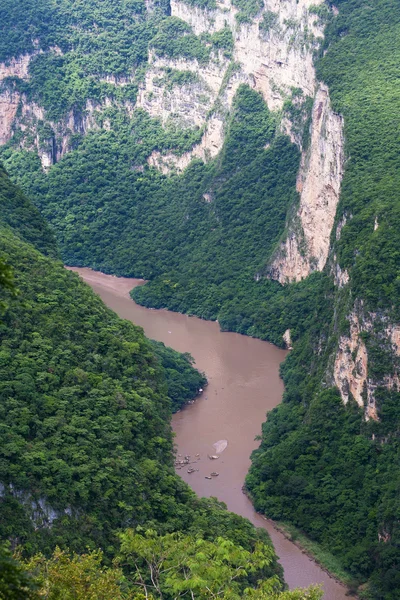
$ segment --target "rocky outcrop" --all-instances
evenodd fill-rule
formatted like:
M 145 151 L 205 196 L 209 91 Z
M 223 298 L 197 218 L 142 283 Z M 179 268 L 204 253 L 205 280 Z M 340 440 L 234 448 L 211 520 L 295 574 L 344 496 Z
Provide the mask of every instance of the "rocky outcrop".
M 334 371 L 334 376 L 335 382 L 340 391 L 343 402 L 347 403 L 351 394 L 356 401 L 360 406 L 364 406 L 364 396 L 366 399 L 367 393 L 368 359 L 367 350 L 365 344 L 360 336 L 361 330 L 359 319 L 355 313 L 351 313 L 349 317 L 350 331 L 349 336 L 340 336 L 339 345 L 335 360 Z
M 343 118 L 332 111 L 328 89 L 320 83 L 315 99 L 312 116 L 312 126 L 310 147 L 302 153 L 301 165 L 297 183 L 297 189 L 300 195 L 300 202 L 296 217 L 288 226 L 288 235 L 280 246 L 268 270 L 270 277 L 284 283 L 298 281 L 306 277 L 313 271 L 323 269 L 327 261 L 330 245 L 330 235 L 334 224 L 339 197 L 344 164 Z
M 349 326 L 349 335 L 342 335 L 339 340 L 338 348 L 335 358 L 333 372 L 334 381 L 340 392 L 342 400 L 346 405 L 351 395 L 360 407 L 364 407 L 366 419 L 378 419 L 377 407 L 375 397 L 375 391 L 377 387 L 384 387 L 389 390 L 395 389 L 400 391 L 400 382 L 398 373 L 400 352 L 400 326 L 396 324 L 386 323 L 387 317 L 373 313 L 363 315 L 362 302 L 358 302 L 354 311 L 348 316 Z M 368 372 L 368 354 L 366 345 L 363 339 L 363 333 L 373 335 L 374 343 L 378 343 L 382 351 L 389 352 L 393 359 L 393 371 L 383 376 L 378 380 L 374 380 Z
M 72 516 L 73 512 L 71 508 L 68 507 L 61 511 L 53 508 L 44 497 L 35 498 L 27 491 L 18 489 L 12 484 L 6 484 L 0 483 L 0 499 L 6 497 L 7 495 L 16 499 L 25 510 L 33 525 L 36 530 L 43 528 L 50 528 L 57 519 L 67 516 Z
M 78 133 L 84 135 L 89 131 L 100 127 L 100 115 L 104 108 L 110 107 L 113 103 L 111 99 L 106 97 L 101 103 L 88 99 L 84 110 L 72 110 L 60 122 L 55 122 L 48 119 L 43 108 L 34 102 L 30 101 L 25 94 L 20 93 L 14 84 L 15 80 L 29 80 L 29 62 L 36 53 L 31 55 L 25 55 L 0 64 L 0 145 L 8 143 L 17 129 L 24 134 L 20 143 L 21 147 L 28 149 L 36 148 L 42 163 L 43 168 L 47 170 L 70 150 L 70 143 L 71 135 Z M 99 79 L 112 85 L 119 86 L 127 85 L 132 82 L 132 77 L 117 77 L 109 75 Z M 62 53 L 58 47 L 53 47 L 48 51 L 58 54 Z M 132 107 L 126 103 L 122 108 L 131 113 Z M 106 120 L 102 120 L 102 127 L 106 128 L 110 125 Z
M 0 82 L 7 78 L 12 78 L 27 79 L 28 77 L 29 65 L 33 55 L 27 54 L 19 57 L 13 58 L 9 61 L 5 63 L 0 63 Z
M 223 137 L 224 123 L 222 119 L 216 116 L 210 119 L 207 123 L 206 129 L 202 137 L 200 144 L 198 144 L 190 151 L 180 156 L 170 153 L 164 155 L 157 151 L 155 151 L 149 156 L 148 161 L 149 165 L 157 168 L 166 175 L 174 170 L 179 171 L 183 171 L 190 163 L 195 158 L 200 159 L 206 162 L 217 155 L 221 148 Z
M 284 333 L 282 337 L 287 349 L 291 350 L 292 349 L 292 345 L 291 334 L 290 329 L 287 329 Z
M 251 84 L 262 93 L 271 111 L 281 109 L 285 100 L 292 88 L 301 89 L 306 96 L 314 96 L 316 83 L 313 62 L 313 49 L 322 37 L 322 28 L 318 25 L 316 17 L 307 10 L 312 5 L 321 4 L 323 0 L 304 0 L 300 1 L 290 0 L 283 2 L 276 0 L 265 0 L 264 8 L 250 23 L 240 24 L 237 20 L 238 11 L 229 0 L 217 1 L 217 8 L 213 10 L 202 10 L 197 7 L 190 6 L 181 1 L 171 0 L 171 14 L 180 18 L 189 24 L 196 35 L 204 33 L 214 33 L 226 27 L 231 29 L 234 41 L 233 60 L 238 63 Z
M 28 74 L 29 64 L 32 56 L 28 54 L 16 58 L 12 58 L 8 63 L 0 63 L 0 145 L 7 143 L 11 139 L 13 132 L 13 126 L 20 101 L 20 94 L 15 90 L 10 87 L 4 86 L 3 82 L 9 78 L 16 78 L 24 80 L 28 78 Z
M 310 6 L 320 3 L 309 0 L 288 0 L 283 3 L 278 0 L 266 0 L 265 6 L 250 24 L 237 24 L 237 10 L 229 0 L 218 2 L 215 10 L 203 10 L 176 0 L 171 1 L 171 13 L 191 26 L 195 34 L 214 33 L 226 27 L 231 28 L 234 43 L 232 60 L 237 70 L 229 76 L 229 61 L 221 55 L 212 58 L 207 65 L 198 65 L 181 59 L 173 61 L 157 58 L 153 51 L 149 56 L 150 69 L 139 95 L 138 104 L 165 124 L 172 115 L 183 126 L 204 128 L 204 133 L 200 143 L 182 157 L 170 152 L 166 156 L 154 151 L 147 162 L 165 172 L 185 169 L 193 158 L 207 160 L 216 156 L 222 147 L 224 139 L 223 116 L 212 110 L 216 100 L 226 113 L 230 110 L 234 94 L 240 82 L 246 83 L 261 93 L 271 111 L 280 111 L 294 89 L 300 90 L 302 98 L 315 97 L 312 113 L 311 140 L 308 148 L 303 151 L 297 184 L 300 200 L 298 211 L 287 225 L 287 235 L 277 250 L 267 270 L 268 276 L 282 283 L 298 281 L 306 277 L 313 271 L 323 269 L 327 260 L 339 196 L 344 162 L 343 118 L 332 111 L 327 86 L 317 83 L 313 63 L 313 52 L 322 36 L 322 30 L 314 14 L 309 13 Z M 167 92 L 165 86 L 154 85 L 160 78 L 160 71 L 166 68 L 195 71 L 199 74 L 199 84 Z M 291 136 L 292 141 L 302 148 L 302 139 L 287 114 L 282 114 L 281 129 Z M 348 282 L 348 274 L 337 267 L 336 280 L 341 287 Z M 202 104 L 199 100 L 200 96 L 206 101 Z M 221 93 L 223 84 L 228 88 Z
M 153 117 L 159 118 L 164 125 L 171 121 L 182 128 L 203 127 L 207 120 L 208 114 L 220 92 L 225 74 L 230 62 L 220 53 L 213 55 L 209 63 L 203 65 L 196 60 L 188 60 L 182 59 L 174 60 L 157 57 L 151 52 L 149 58 L 152 67 L 146 73 L 144 84 L 139 89 L 137 105 L 145 110 Z M 171 76 L 174 72 L 191 74 L 191 81 L 182 85 L 170 83 Z
M 72 134 L 78 133 L 84 135 L 91 130 L 100 128 L 99 117 L 104 108 L 111 106 L 112 100 L 107 97 L 102 104 L 87 100 L 85 109 L 81 111 L 74 110 L 69 112 L 66 117 L 59 122 L 54 122 L 46 118 L 45 110 L 34 102 L 28 100 L 26 96 L 13 89 L 9 89 L 6 87 L 0 95 L 0 144 L 5 144 L 11 139 L 16 129 L 22 131 L 25 135 L 21 142 L 21 146 L 27 149 L 36 148 L 42 163 L 42 167 L 46 170 L 63 157 L 70 149 L 70 139 Z M 33 140 L 28 147 L 26 138 Z M 103 128 L 107 125 L 103 123 Z
M 191 26 L 195 34 L 214 33 L 227 27 L 232 31 L 233 39 L 232 57 L 229 61 L 222 53 L 212 54 L 209 62 L 205 65 L 182 59 L 164 59 L 157 57 L 153 50 L 149 54 L 149 69 L 144 83 L 139 93 L 138 104 L 153 116 L 157 116 L 165 123 L 171 110 L 176 121 L 185 126 L 198 126 L 204 128 L 204 137 L 198 147 L 183 157 L 175 157 L 172 153 L 162 159 L 158 154 L 150 157 L 149 162 L 167 172 L 169 168 L 181 169 L 187 166 L 194 157 L 203 158 L 215 156 L 215 136 L 210 137 L 210 129 L 215 130 L 215 101 L 227 112 L 231 107 L 233 98 L 239 83 L 246 83 L 261 93 L 271 111 L 280 111 L 294 89 L 300 90 L 304 98 L 314 96 L 316 87 L 315 71 L 313 64 L 313 51 L 322 37 L 322 28 L 318 25 L 316 17 L 308 12 L 308 7 L 320 3 L 309 0 L 291 0 L 281 3 L 277 0 L 267 0 L 264 7 L 251 23 L 239 24 L 237 18 L 238 10 L 227 0 L 219 1 L 215 10 L 204 10 L 176 0 L 171 1 L 171 14 L 183 20 Z M 198 85 L 174 87 L 173 93 L 160 84 L 160 76 L 165 68 L 196 72 L 199 76 Z M 282 114 L 282 130 L 290 135 L 295 143 L 301 144 L 301 137 L 293 133 L 291 120 Z M 223 140 L 221 136 L 217 152 L 222 148 Z M 209 127 L 208 120 L 214 120 L 214 124 Z M 203 103 L 198 101 L 201 96 Z
M 12 138 L 12 130 L 20 100 L 20 96 L 18 92 L 10 90 L 4 90 L 0 95 L 0 146 L 6 143 Z
M 332 272 L 335 284 L 338 288 L 342 288 L 346 285 L 347 285 L 350 279 L 349 276 L 348 271 L 345 269 L 342 270 L 339 264 L 338 264 L 336 255 L 334 255 L 334 263 L 332 268 Z

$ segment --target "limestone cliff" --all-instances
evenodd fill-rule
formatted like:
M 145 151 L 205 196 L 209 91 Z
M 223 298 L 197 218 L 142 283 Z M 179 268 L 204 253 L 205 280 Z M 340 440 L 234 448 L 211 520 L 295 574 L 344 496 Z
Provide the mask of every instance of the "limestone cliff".
M 149 159 L 149 163 L 160 168 L 165 172 L 174 167 L 179 170 L 183 170 L 194 156 L 206 160 L 215 156 L 221 148 L 224 140 L 223 123 L 239 84 L 246 83 L 260 92 L 271 111 L 282 111 L 285 101 L 292 98 L 294 89 L 303 101 L 314 96 L 317 85 L 313 63 L 313 52 L 322 38 L 322 29 L 314 14 L 310 14 L 309 7 L 321 2 L 291 0 L 282 4 L 276 0 L 268 0 L 264 7 L 251 23 L 240 23 L 237 19 L 238 11 L 229 0 L 222 0 L 214 10 L 204 10 L 176 0 L 171 1 L 171 14 L 183 20 L 191 26 L 195 34 L 214 33 L 228 27 L 233 34 L 233 49 L 230 60 L 221 53 L 212 55 L 208 64 L 202 65 L 181 59 L 171 60 L 159 59 L 152 50 L 149 54 L 149 69 L 139 95 L 138 104 L 154 116 L 159 116 L 165 123 L 167 107 L 173 107 L 173 116 L 176 120 L 189 126 L 202 126 L 205 134 L 199 145 L 181 158 L 171 153 L 164 157 L 155 152 Z M 190 89 L 186 86 L 180 89 L 174 88 L 173 94 L 163 86 L 154 86 L 154 81 L 160 81 L 160 76 L 166 68 L 196 72 L 200 81 Z M 295 131 L 294 122 L 283 112 L 281 118 L 281 128 L 301 147 L 302 139 Z M 197 100 L 201 95 L 203 99 L 202 106 Z
M 15 84 L 17 80 L 29 81 L 29 66 L 32 59 L 35 55 L 25 55 L 10 60 L 8 64 L 0 63 L 0 145 L 7 143 L 18 129 L 22 134 L 20 145 L 28 150 L 36 149 L 39 155 L 44 169 L 48 169 L 65 155 L 71 148 L 71 134 L 85 134 L 90 130 L 102 127 L 107 128 L 107 121 L 102 120 L 102 126 L 99 118 L 103 109 L 112 105 L 112 100 L 106 97 L 101 103 L 88 99 L 84 110 L 71 110 L 60 122 L 55 122 L 47 117 L 45 110 L 36 103 L 28 99 L 26 94 L 20 92 Z M 109 76 L 106 82 L 118 86 L 130 83 L 130 78 L 117 78 Z M 51 48 L 50 52 L 58 54 L 62 52 L 57 48 Z
M 374 390 L 378 387 L 400 390 L 399 372 L 400 342 L 400 325 L 388 322 L 386 315 L 374 313 L 364 313 L 362 300 L 355 303 L 354 311 L 348 316 L 349 328 L 349 334 L 340 336 L 338 347 L 334 361 L 333 374 L 334 381 L 339 390 L 344 404 L 352 396 L 359 406 L 364 407 L 366 419 L 378 419 L 378 415 Z M 365 340 L 371 337 L 381 350 L 388 354 L 392 368 L 390 373 L 381 374 L 380 377 L 373 376 L 369 371 L 367 346 Z
M 302 153 L 301 165 L 297 183 L 297 190 L 300 195 L 300 203 L 295 218 L 289 223 L 286 238 L 279 247 L 269 269 L 270 276 L 282 283 L 298 281 L 306 277 L 313 271 L 323 269 L 327 261 L 330 245 L 330 237 L 335 219 L 339 198 L 344 162 L 343 118 L 332 111 L 330 103 L 329 92 L 325 85 L 320 84 L 317 91 L 313 108 L 310 147 Z M 343 277 L 339 276 L 339 280 L 343 283 Z
M 303 150 L 297 184 L 300 200 L 298 210 L 288 221 L 286 236 L 279 246 L 267 269 L 267 275 L 283 284 L 303 279 L 313 271 L 324 269 L 329 253 L 330 238 L 338 204 L 344 163 L 343 118 L 332 111 L 327 85 L 317 82 L 313 62 L 313 52 L 321 39 L 322 29 L 309 9 L 316 2 L 291 0 L 282 4 L 277 0 L 268 0 L 263 10 L 250 23 L 240 24 L 237 20 L 237 9 L 227 0 L 219 1 L 215 10 L 203 10 L 176 0 L 171 1 L 171 13 L 191 26 L 195 34 L 214 33 L 226 27 L 231 29 L 234 41 L 231 64 L 223 55 L 213 56 L 208 64 L 202 65 L 190 61 L 160 59 L 151 51 L 149 55 L 149 68 L 137 103 L 153 116 L 158 116 L 163 121 L 173 118 L 182 125 L 202 127 L 204 132 L 200 143 L 184 155 L 153 153 L 147 162 L 167 173 L 172 169 L 183 170 L 194 157 L 207 160 L 216 156 L 222 147 L 224 139 L 224 119 L 231 107 L 233 96 L 239 84 L 243 81 L 261 93 L 271 111 L 281 111 L 281 128 Z M 292 99 L 294 89 L 299 92 L 303 103 L 308 98 L 313 98 L 310 144 L 304 150 L 301 129 L 283 109 L 285 100 Z M 198 83 L 169 91 L 162 85 L 154 85 L 166 68 L 184 70 L 198 73 Z M 347 283 L 349 275 L 338 271 L 335 278 L 339 285 Z M 233 63 L 237 68 L 230 74 L 229 69 Z M 218 111 L 214 106 L 218 99 Z

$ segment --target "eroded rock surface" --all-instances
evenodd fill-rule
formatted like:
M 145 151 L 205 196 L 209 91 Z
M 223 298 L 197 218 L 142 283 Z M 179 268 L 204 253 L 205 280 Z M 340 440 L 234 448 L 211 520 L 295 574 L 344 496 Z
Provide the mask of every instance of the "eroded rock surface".
M 264 8 L 250 23 L 239 24 L 236 18 L 238 11 L 229 0 L 218 2 L 215 10 L 205 10 L 187 5 L 183 2 L 171 0 L 171 13 L 191 26 L 195 34 L 214 33 L 228 27 L 232 32 L 234 46 L 230 60 L 221 51 L 218 55 L 212 54 L 209 63 L 201 65 L 181 59 L 169 60 L 158 58 L 152 50 L 149 54 L 149 69 L 143 86 L 139 94 L 138 104 L 154 116 L 158 116 L 165 123 L 168 114 L 167 107 L 173 108 L 174 119 L 189 126 L 204 126 L 204 136 L 199 145 L 182 157 L 170 154 L 164 158 L 157 154 L 150 156 L 149 163 L 167 173 L 172 167 L 182 171 L 194 157 L 206 160 L 215 156 L 223 146 L 224 136 L 220 136 L 217 147 L 215 135 L 211 136 L 208 122 L 214 120 L 212 131 L 216 130 L 215 122 L 218 117 L 224 121 L 224 115 L 219 116 L 214 109 L 216 100 L 219 104 L 219 111 L 229 111 L 239 83 L 246 83 L 261 93 L 271 111 L 279 111 L 295 89 L 301 92 L 303 99 L 314 96 L 317 85 L 313 63 L 313 51 L 322 38 L 322 29 L 318 24 L 315 15 L 309 13 L 309 7 L 320 2 L 290 0 L 284 3 L 273 0 L 267 0 Z M 199 74 L 198 86 L 183 86 L 181 90 L 174 88 L 173 94 L 163 85 L 154 86 L 154 81 L 159 82 L 164 68 L 195 71 Z M 301 146 L 301 138 L 295 134 L 290 119 L 282 114 L 281 129 L 289 134 L 294 142 Z M 200 95 L 204 101 L 202 106 L 198 101 Z M 264 25 L 268 16 L 269 26 Z
M 378 419 L 378 415 L 375 396 L 376 387 L 383 387 L 389 390 L 395 389 L 400 391 L 400 382 L 398 373 L 400 352 L 400 328 L 398 324 L 387 323 L 385 316 L 374 313 L 363 314 L 362 307 L 362 302 L 358 302 L 353 312 L 348 316 L 349 326 L 349 335 L 342 335 L 339 340 L 338 348 L 335 357 L 333 373 L 334 381 L 340 392 L 342 400 L 346 405 L 351 395 L 359 406 L 364 407 L 366 419 Z M 368 372 L 368 353 L 363 334 L 372 334 L 382 350 L 388 352 L 393 356 L 393 371 L 384 375 L 378 380 L 374 379 Z
M 326 264 L 330 246 L 330 237 L 334 222 L 339 198 L 344 162 L 343 118 L 332 111 L 328 88 L 320 83 L 316 96 L 313 109 L 311 141 L 309 148 L 302 153 L 301 165 L 297 183 L 297 190 L 300 195 L 300 202 L 296 217 L 289 225 L 287 237 L 280 246 L 269 268 L 269 275 L 282 283 L 298 281 L 308 276 L 313 270 L 321 271 Z

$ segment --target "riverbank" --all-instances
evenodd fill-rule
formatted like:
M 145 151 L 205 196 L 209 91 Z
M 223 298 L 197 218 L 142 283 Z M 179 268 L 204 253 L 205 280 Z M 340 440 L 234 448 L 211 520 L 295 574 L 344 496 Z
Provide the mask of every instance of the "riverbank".
M 298 548 L 311 560 L 333 579 L 345 588 L 347 596 L 351 596 L 357 600 L 362 600 L 355 594 L 359 584 L 348 572 L 344 570 L 337 558 L 322 547 L 321 545 L 307 537 L 300 529 L 289 523 L 278 522 L 268 518 L 263 513 L 257 513 L 276 531 L 280 533 Z M 251 496 L 244 485 L 242 491 L 253 505 Z
M 309 538 L 300 530 L 290 523 L 277 522 L 265 517 L 267 521 L 271 523 L 275 530 L 281 533 L 311 559 L 315 562 L 331 577 L 344 586 L 347 590 L 347 594 L 358 600 L 362 600 L 357 596 L 356 591 L 360 583 L 355 580 L 348 572 L 344 570 L 337 558 L 319 544 Z

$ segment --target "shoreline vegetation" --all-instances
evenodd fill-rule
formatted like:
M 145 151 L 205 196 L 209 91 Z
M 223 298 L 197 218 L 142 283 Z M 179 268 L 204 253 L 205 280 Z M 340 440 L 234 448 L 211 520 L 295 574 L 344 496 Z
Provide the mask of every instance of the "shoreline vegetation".
M 312 540 L 303 532 L 294 525 L 285 522 L 275 521 L 255 509 L 253 499 L 245 484 L 241 489 L 251 502 L 256 512 L 277 531 L 283 535 L 286 539 L 295 545 L 326 573 L 346 589 L 346 595 L 353 597 L 356 600 L 363 600 L 355 591 L 358 585 L 351 576 L 351 575 L 342 568 L 338 559 L 316 542 Z
M 286 523 L 275 521 L 269 518 L 261 512 L 255 511 L 277 531 L 281 533 L 286 539 L 295 545 L 314 562 L 320 566 L 322 570 L 341 585 L 347 590 L 346 594 L 358 600 L 362 600 L 355 592 L 356 585 L 353 578 L 341 566 L 337 558 L 321 547 L 321 545 L 307 537 L 303 532 L 290 523 Z M 212 319 L 207 319 L 194 314 L 176 311 L 166 308 L 152 308 L 144 306 L 148 310 L 164 310 L 174 312 L 191 317 L 196 317 L 206 321 L 215 321 Z M 201 392 L 198 392 L 194 398 L 185 402 L 177 411 L 178 412 L 182 408 L 192 404 L 196 401 Z M 254 503 L 249 491 L 243 486 L 241 491 L 249 498 L 255 510 Z M 143 306 L 138 304 L 132 294 L 136 287 L 129 291 L 128 297 L 136 304 Z M 93 269 L 94 271 L 103 275 L 107 273 Z M 202 388 L 205 388 L 208 384 L 207 379 Z M 274 344 L 267 340 L 261 340 L 269 344 Z M 230 331 L 221 328 L 221 332 L 228 332 Z M 71 271 L 75 267 L 65 267 Z M 112 275 L 119 278 L 121 276 Z M 253 337 L 243 333 L 248 337 Z
M 356 600 L 361 600 L 361 597 L 356 594 L 354 589 L 355 583 L 353 578 L 341 566 L 337 558 L 327 551 L 321 545 L 307 537 L 303 532 L 290 523 L 284 523 L 271 520 L 261 513 L 260 513 L 264 519 L 270 523 L 276 531 L 280 532 L 287 539 L 295 545 L 333 579 L 343 586 L 347 590 L 346 595 L 350 596 Z

